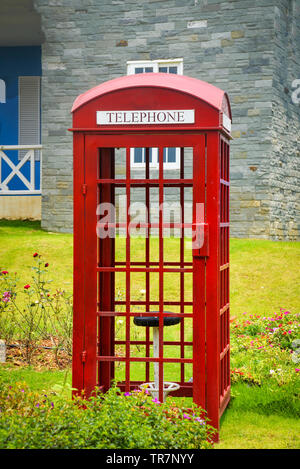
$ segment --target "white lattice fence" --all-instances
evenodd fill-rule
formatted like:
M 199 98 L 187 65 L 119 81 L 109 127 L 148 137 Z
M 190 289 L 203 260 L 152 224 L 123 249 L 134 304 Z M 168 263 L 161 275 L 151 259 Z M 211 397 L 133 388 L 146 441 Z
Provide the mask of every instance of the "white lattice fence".
M 0 146 L 0 195 L 29 194 L 41 194 L 41 178 L 40 181 L 40 189 L 36 189 L 35 184 L 36 177 L 35 173 L 36 169 L 35 158 L 35 151 L 39 151 L 40 169 L 41 171 L 42 155 L 42 145 L 8 145 L 4 146 Z M 15 176 L 19 178 L 27 188 L 22 190 L 10 190 L 8 186 L 9 183 Z M 22 157 L 16 165 L 9 157 L 8 152 L 15 150 L 23 153 Z M 11 170 L 7 176 L 3 180 L 2 171 L 2 159 L 9 166 Z M 29 179 L 22 174 L 21 169 L 28 160 L 30 163 L 30 168 Z

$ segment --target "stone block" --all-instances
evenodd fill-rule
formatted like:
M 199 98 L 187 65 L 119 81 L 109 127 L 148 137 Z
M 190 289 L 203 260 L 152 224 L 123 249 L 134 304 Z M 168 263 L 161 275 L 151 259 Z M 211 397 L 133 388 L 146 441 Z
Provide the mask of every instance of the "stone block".
M 232 39 L 236 39 L 243 38 L 245 35 L 244 31 L 240 30 L 236 30 L 238 31 L 231 31 L 231 35 Z
M 5 363 L 6 361 L 6 345 L 4 340 L 2 339 L 0 339 L 0 363 Z

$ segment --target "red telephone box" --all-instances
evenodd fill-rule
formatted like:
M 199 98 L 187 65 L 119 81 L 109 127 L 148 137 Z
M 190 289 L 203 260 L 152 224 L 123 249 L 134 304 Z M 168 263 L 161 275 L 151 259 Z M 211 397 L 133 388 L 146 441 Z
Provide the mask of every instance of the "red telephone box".
M 220 418 L 230 398 L 229 327 L 229 150 L 231 115 L 229 99 L 225 92 L 209 84 L 190 77 L 159 73 L 149 73 L 121 77 L 102 84 L 79 96 L 73 106 L 74 158 L 74 320 L 73 387 L 89 395 L 96 386 L 105 392 L 115 378 L 121 390 L 128 391 L 152 380 L 153 369 L 159 386 L 158 397 L 163 400 L 164 378 L 178 385 L 172 396 L 192 396 L 194 402 L 206 410 L 213 426 L 218 429 Z M 180 221 L 166 219 L 164 205 L 168 199 L 168 192 L 172 191 L 179 205 L 176 215 Z M 134 225 L 130 204 L 142 198 L 145 208 L 142 218 Z M 124 218 L 119 218 L 120 204 L 115 211 L 109 212 L 123 196 Z M 169 241 L 164 235 L 166 229 L 179 231 L 179 236 Z M 132 235 L 133 228 L 141 231 L 143 236 L 135 239 Z M 191 210 L 186 210 L 187 200 L 191 205 Z

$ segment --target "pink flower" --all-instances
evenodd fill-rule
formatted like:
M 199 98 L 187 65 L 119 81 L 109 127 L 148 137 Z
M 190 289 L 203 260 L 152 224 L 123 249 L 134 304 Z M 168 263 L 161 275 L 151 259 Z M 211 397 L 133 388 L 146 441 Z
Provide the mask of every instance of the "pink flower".
M 200 422 L 203 426 L 205 423 L 205 421 L 199 417 L 197 417 L 193 420 Z
M 11 295 L 12 294 L 8 291 L 5 291 L 3 294 L 2 301 L 6 303 L 10 301 Z
M 36 251 L 33 255 L 34 258 L 38 256 L 38 253 Z
M 8 273 L 8 271 L 5 270 L 0 273 L 3 275 L 9 274 Z
M 24 289 L 29 289 L 30 287 L 30 285 L 28 284 L 24 286 Z

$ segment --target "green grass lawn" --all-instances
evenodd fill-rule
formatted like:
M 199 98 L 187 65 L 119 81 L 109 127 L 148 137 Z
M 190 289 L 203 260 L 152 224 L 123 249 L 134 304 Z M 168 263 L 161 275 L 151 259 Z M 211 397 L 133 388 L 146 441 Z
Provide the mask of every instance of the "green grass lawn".
M 240 317 L 244 312 L 255 314 L 266 314 L 277 311 L 282 307 L 294 312 L 300 311 L 300 297 L 299 292 L 300 276 L 299 272 L 300 258 L 300 244 L 296 242 L 274 242 L 266 240 L 230 239 L 230 291 L 231 315 Z M 32 254 L 37 251 L 49 265 L 50 276 L 53 280 L 53 287 L 62 288 L 72 293 L 72 259 L 73 247 L 71 234 L 52 233 L 41 230 L 39 222 L 25 222 L 0 220 L 0 268 L 11 272 L 16 271 L 22 275 L 22 281 L 28 282 L 31 278 Z M 166 256 L 168 260 L 178 260 L 179 242 L 177 238 L 169 238 L 167 242 Z M 133 280 L 136 289 L 132 293 L 134 298 L 141 298 L 141 290 L 145 290 L 145 280 L 143 274 L 135 274 Z M 137 238 L 133 240 L 135 260 L 143 260 L 145 248 L 144 240 Z M 165 291 L 169 298 L 177 298 L 178 282 L 168 281 L 168 274 L 166 280 Z M 157 259 L 158 247 L 158 241 L 154 238 L 151 242 L 152 260 Z M 117 244 L 117 259 L 124 259 L 122 252 L 125 240 L 121 238 Z M 187 284 L 187 298 L 191 298 L 191 274 Z M 125 275 L 119 275 L 119 284 L 122 290 L 124 286 Z M 155 278 L 152 283 L 154 295 L 158 287 L 158 282 Z
M 299 286 L 300 244 L 295 242 L 276 242 L 261 240 L 231 239 L 230 246 L 230 287 L 231 315 L 239 318 L 243 318 L 243 313 L 267 315 L 276 312 L 283 308 L 295 313 L 300 311 L 300 303 Z M 268 405 L 260 404 L 266 395 L 265 388 L 250 387 L 244 384 L 232 386 L 234 397 L 229 407 L 222 418 L 219 448 L 299 448 L 299 421 L 289 413 L 285 413 L 273 406 L 274 412 L 266 412 Z M 44 232 L 38 222 L 10 222 L 2 220 L 0 224 L 0 269 L 19 273 L 21 286 L 30 283 L 32 273 L 33 253 L 37 251 L 48 264 L 49 274 L 53 281 L 51 289 L 62 288 L 72 294 L 72 235 Z M 47 391 L 53 389 L 57 392 L 70 393 L 71 378 L 70 373 L 50 371 L 37 372 L 31 369 L 16 369 L 5 365 L 0 368 L 1 373 L 13 381 L 24 380 L 35 389 Z M 136 274 L 132 280 L 134 298 L 139 299 L 143 298 L 145 286 L 144 274 Z M 178 282 L 171 278 L 165 282 L 165 292 L 169 299 L 178 299 Z M 178 259 L 178 239 L 166 239 L 168 261 Z M 140 239 L 133 239 L 135 260 L 143 260 L 145 253 L 145 242 Z M 151 239 L 152 260 L 157 256 L 158 248 L 157 239 Z M 119 239 L 117 243 L 117 256 L 121 260 L 124 240 Z M 191 298 L 192 290 L 191 275 L 186 284 L 187 295 Z M 153 295 L 157 295 L 158 281 L 153 277 L 152 285 Z M 120 275 L 118 280 L 121 293 L 124 289 L 124 276 Z M 268 398 L 273 403 L 271 394 Z

